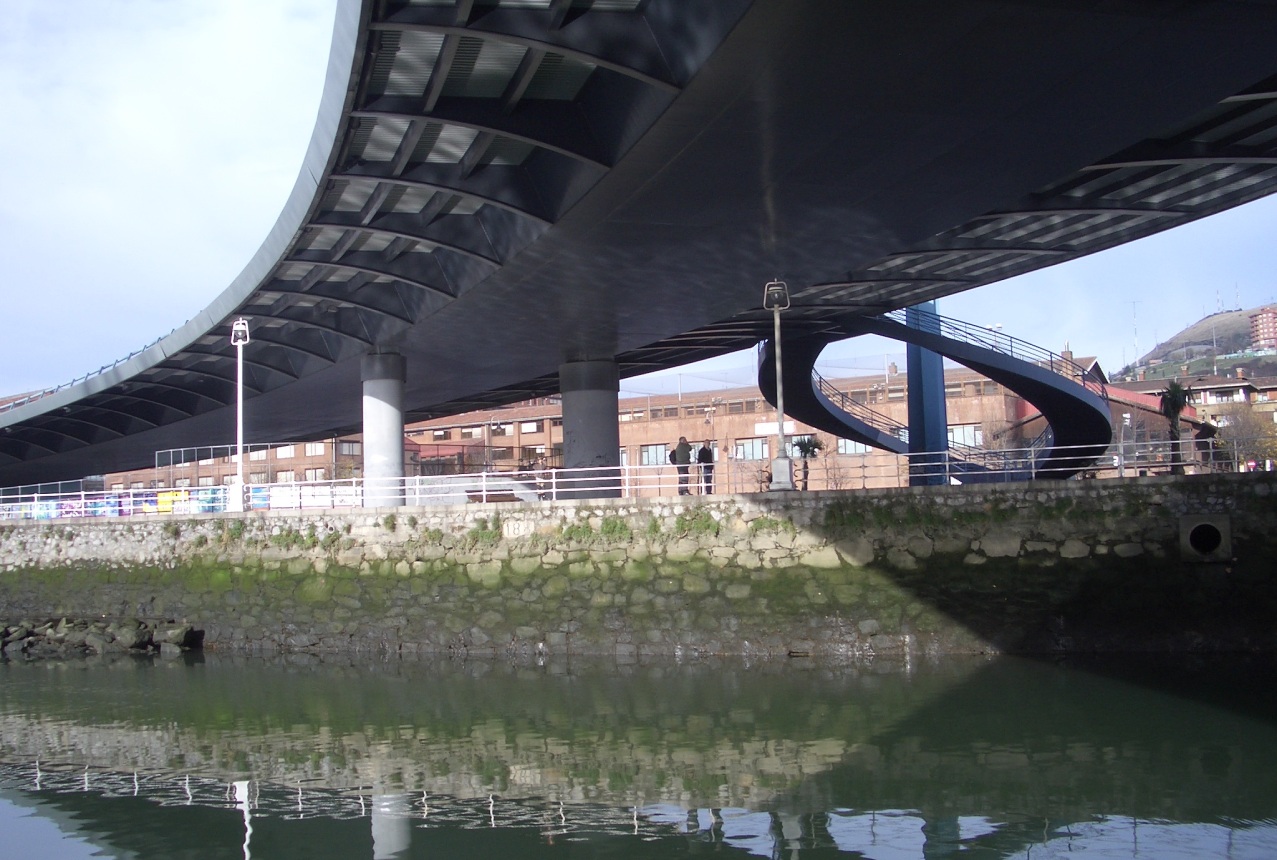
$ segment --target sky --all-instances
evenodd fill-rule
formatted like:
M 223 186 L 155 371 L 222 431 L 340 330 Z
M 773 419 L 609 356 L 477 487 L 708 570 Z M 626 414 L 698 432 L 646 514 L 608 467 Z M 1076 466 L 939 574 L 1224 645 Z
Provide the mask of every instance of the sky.
M 337 0 L 101 0 L 68 4 L 34 0 L 0 2 L 0 111 L 10 131 L 0 136 L 0 290 L 5 334 L 0 339 L 0 396 L 58 385 L 111 363 L 167 334 L 200 311 L 232 281 L 270 230 L 293 185 L 313 127 L 326 67 Z M 1209 312 L 1272 303 L 1277 295 L 1277 195 L 1128 245 L 940 300 L 940 313 L 1003 331 L 1059 353 L 1067 343 L 1077 356 L 1097 356 L 1110 373 Z M 749 352 L 621 383 L 623 395 L 699 390 L 752 384 L 754 358 Z M 892 360 L 904 367 L 904 346 L 874 338 L 859 338 L 828 348 L 819 366 L 826 375 L 876 373 Z

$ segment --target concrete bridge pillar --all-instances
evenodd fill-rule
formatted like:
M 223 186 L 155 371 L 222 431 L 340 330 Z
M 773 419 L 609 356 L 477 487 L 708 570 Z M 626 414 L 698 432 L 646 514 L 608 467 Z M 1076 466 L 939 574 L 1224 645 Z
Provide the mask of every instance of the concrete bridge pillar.
M 943 359 L 939 354 L 912 344 L 907 344 L 909 450 L 910 456 L 910 486 L 946 484 L 944 463 L 947 458 L 948 438 Z M 906 324 L 910 327 L 939 334 L 938 322 L 931 315 L 937 314 L 937 303 L 932 301 L 906 309 Z
M 364 355 L 361 366 L 361 378 L 363 386 L 363 451 L 364 507 L 403 506 L 402 482 L 404 475 L 404 448 L 403 389 L 406 378 L 406 362 L 403 356 L 394 353 Z
M 373 845 L 373 860 L 391 860 L 405 856 L 411 847 L 412 839 L 411 800 L 407 795 L 399 794 L 373 795 L 371 814 L 371 826 Z
M 569 473 L 566 477 L 574 481 L 565 495 L 582 498 L 619 497 L 619 428 L 618 424 L 619 370 L 614 360 L 593 360 L 564 363 L 559 368 L 563 413 L 564 466 L 568 469 L 589 469 L 595 472 Z

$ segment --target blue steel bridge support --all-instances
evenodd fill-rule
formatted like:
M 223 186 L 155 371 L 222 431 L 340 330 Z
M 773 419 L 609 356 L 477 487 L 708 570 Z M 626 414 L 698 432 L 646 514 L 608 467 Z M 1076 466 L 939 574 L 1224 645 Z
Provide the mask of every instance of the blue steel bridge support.
M 944 469 L 939 467 L 947 456 L 948 446 L 948 432 L 943 363 L 941 355 L 910 341 L 907 346 L 909 452 L 911 456 L 910 486 L 945 484 Z M 939 333 L 939 324 L 936 315 L 936 301 L 931 301 L 906 310 L 906 324 L 911 328 Z

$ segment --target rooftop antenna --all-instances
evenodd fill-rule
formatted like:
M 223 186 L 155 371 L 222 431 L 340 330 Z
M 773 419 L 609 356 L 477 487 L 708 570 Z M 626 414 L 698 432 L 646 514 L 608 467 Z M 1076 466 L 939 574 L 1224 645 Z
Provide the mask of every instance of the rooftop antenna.
M 1216 328 L 1214 320 L 1212 320 L 1212 352 L 1213 356 L 1212 363 L 1212 375 L 1218 376 L 1218 366 L 1217 361 L 1218 355 L 1218 351 L 1216 335 Z

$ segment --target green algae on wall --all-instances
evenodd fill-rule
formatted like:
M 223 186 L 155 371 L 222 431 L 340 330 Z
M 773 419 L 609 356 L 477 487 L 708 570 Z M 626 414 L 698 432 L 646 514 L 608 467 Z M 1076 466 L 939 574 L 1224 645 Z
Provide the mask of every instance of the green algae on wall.
M 844 659 L 912 653 L 1274 647 L 1269 623 L 1277 601 L 1268 571 L 1276 497 L 1270 477 L 1242 475 L 1122 482 L 1085 482 L 652 500 L 617 500 L 340 513 L 306 512 L 10 526 L 0 533 L 0 615 L 168 617 L 201 625 L 211 648 L 423 651 L 460 654 L 806 654 Z M 1225 564 L 1201 564 L 1180 552 L 1180 516 L 1195 513 L 1228 515 L 1235 555 Z

